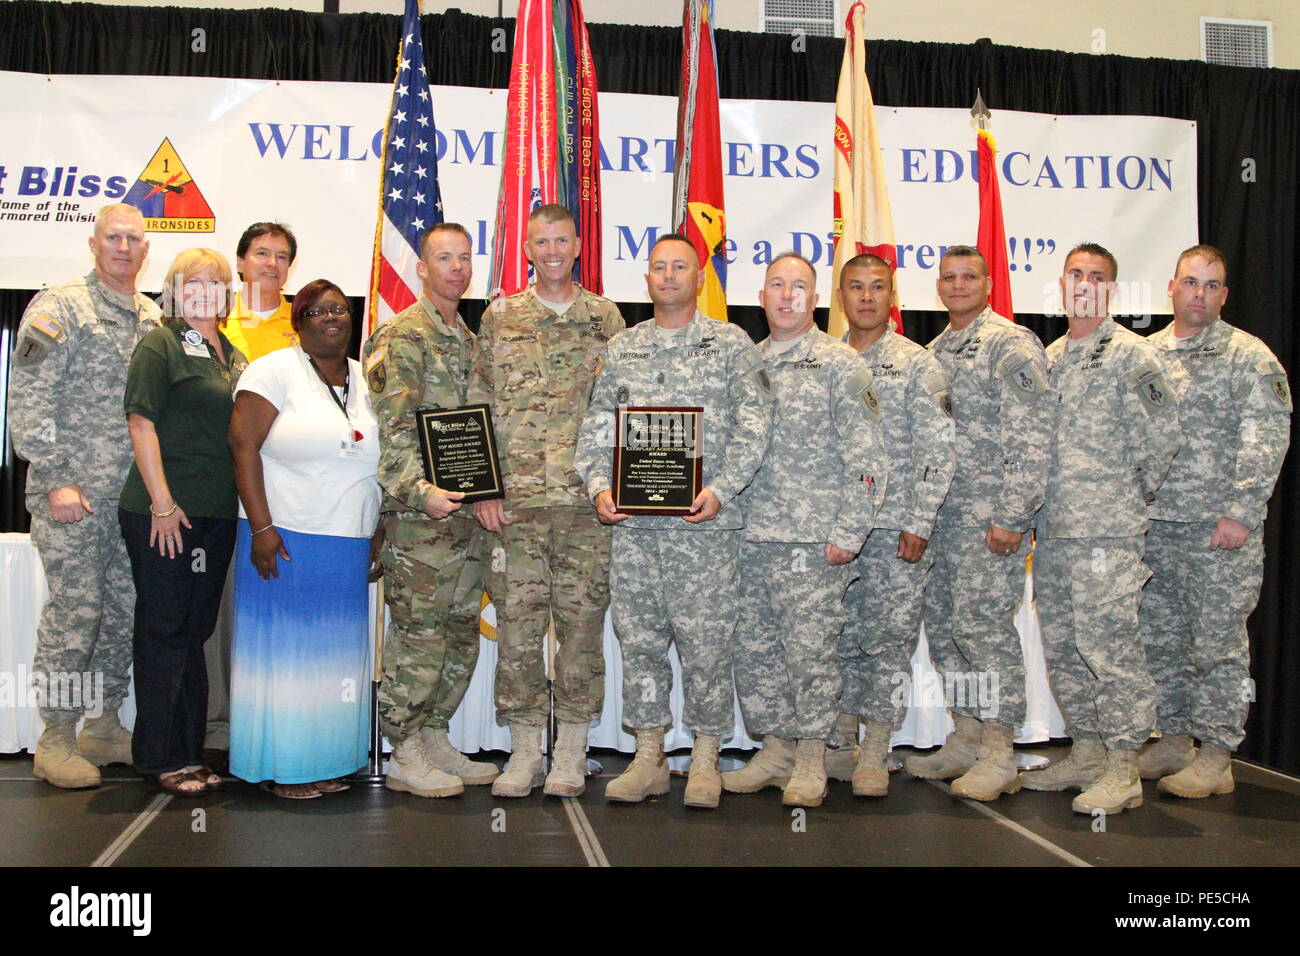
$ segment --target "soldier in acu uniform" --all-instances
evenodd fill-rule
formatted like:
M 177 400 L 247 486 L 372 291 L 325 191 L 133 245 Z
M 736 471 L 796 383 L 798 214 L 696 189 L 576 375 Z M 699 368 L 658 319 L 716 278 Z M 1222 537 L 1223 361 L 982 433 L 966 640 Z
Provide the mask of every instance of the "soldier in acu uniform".
M 855 796 L 885 796 L 888 788 L 887 762 L 892 732 L 901 724 L 904 709 L 897 697 L 901 674 L 906 679 L 919 636 L 925 583 L 934 558 L 928 547 L 938 509 L 947 494 L 955 466 L 952 409 L 947 377 L 931 352 L 894 331 L 891 320 L 893 274 L 887 262 L 867 253 L 850 260 L 842 267 L 837 291 L 849 328 L 844 339 L 872 375 L 873 390 L 880 403 L 889 480 L 881 509 L 852 570 L 857 573 L 844 598 L 847 619 L 838 649 L 843 680 L 836 737 L 839 747 L 827 752 L 827 773 L 834 779 L 851 780 Z M 865 736 L 859 749 L 859 714 L 865 722 Z
M 1234 790 L 1230 758 L 1242 739 L 1251 694 L 1247 621 L 1258 600 L 1263 562 L 1263 520 L 1288 445 L 1292 401 L 1284 370 L 1264 342 L 1218 319 L 1228 294 L 1225 257 L 1211 246 L 1195 246 L 1182 253 L 1169 286 L 1175 320 L 1151 338 L 1165 364 L 1182 368 L 1187 383 L 1178 403 L 1185 440 L 1155 501 L 1150 505 L 1146 563 L 1153 569 L 1141 606 L 1142 636 L 1157 695 L 1157 726 L 1164 735 L 1138 757 L 1143 778 L 1159 778 L 1159 790 L 1194 799 Z
M 488 784 L 499 775 L 493 764 L 471 762 L 450 746 L 447 725 L 468 687 L 477 658 L 481 579 L 480 530 L 470 514 L 460 511 L 463 493 L 441 490 L 425 480 L 415 418 L 417 409 L 464 405 L 473 337 L 457 310 L 472 276 L 471 238 L 460 224 L 443 223 L 430 227 L 422 238 L 418 272 L 425 291 L 417 302 L 379 327 L 365 343 L 361 356 L 380 429 L 381 452 L 378 477 L 385 494 L 382 507 L 385 541 L 381 559 L 391 622 L 385 645 L 380 704 L 382 729 L 395 746 L 385 786 L 428 798 L 460 794 L 465 784 Z
M 853 559 L 862 546 L 886 490 L 886 460 L 881 434 L 881 410 L 871 386 L 871 375 L 848 347 L 814 327 L 815 270 L 803 257 L 788 253 L 769 264 L 759 296 L 772 335 L 759 345 L 776 399 L 770 445 L 752 484 L 737 498 L 745 517 L 739 623 L 736 632 L 735 679 L 748 731 L 764 737 L 763 750 L 744 768 L 721 775 L 728 792 L 749 793 L 773 784 L 784 787 L 784 805 L 818 807 L 826 794 L 825 743 L 834 725 L 841 683 L 836 651 L 844 619 L 843 599 Z
M 136 279 L 149 250 L 141 214 L 133 207 L 116 203 L 100 209 L 89 245 L 96 265 L 85 277 L 43 290 L 29 305 L 17 333 L 9 395 L 12 437 L 17 454 L 29 461 L 26 503 L 31 516 L 31 538 L 40 555 L 50 591 L 39 624 L 34 669 L 38 692 L 44 692 L 39 709 L 46 726 L 35 752 L 34 775 L 66 789 L 99 786 L 99 766 L 113 762 L 131 763 L 131 736 L 120 724 L 117 712 L 129 689 L 135 592 L 129 563 L 117 520 L 117 501 L 133 457 L 121 405 L 129 360 L 139 339 L 160 323 L 156 303 L 136 290 Z M 79 738 L 75 728 L 83 713 L 90 714 Z M 101 678 L 104 700 L 94 700 Z
M 632 803 L 669 790 L 669 773 L 663 750 L 664 729 L 671 721 L 669 702 L 672 678 L 666 651 L 675 637 L 684 673 L 684 722 L 696 732 L 685 799 L 689 806 L 716 807 L 722 786 L 716 763 L 720 738 L 733 727 L 731 643 L 736 624 L 741 513 L 731 500 L 750 483 L 768 445 L 772 397 L 761 356 L 741 328 L 700 315 L 694 306 L 704 278 L 693 246 L 684 236 L 662 236 L 651 249 L 647 282 L 656 317 L 612 338 L 582 425 L 575 463 L 602 521 L 616 524 L 612 551 L 611 592 L 613 622 L 623 650 L 623 722 L 637 733 L 637 754 L 628 771 L 607 785 L 606 798 Z M 703 487 L 685 516 L 629 516 L 615 511 L 610 487 L 616 405 L 703 406 Z
M 928 346 L 948 376 L 955 427 L 956 470 L 929 543 L 935 562 L 925 591 L 924 616 L 931 656 L 944 681 L 955 726 L 938 753 L 908 756 L 904 769 L 920 778 L 955 779 L 951 787 L 956 795 L 989 801 L 1019 788 L 1012 743 L 1025 713 L 1025 670 L 1014 614 L 1025 587 L 1024 538 L 1042 501 L 1046 477 L 1051 411 L 1043 348 L 1035 335 L 988 308 L 992 284 L 984 257 L 971 246 L 953 246 L 944 253 L 936 286 L 950 317 L 949 326 Z M 969 689 L 979 680 L 997 687 L 993 706 L 982 708 Z
M 534 269 L 535 284 L 520 294 L 498 300 L 485 314 L 475 348 L 468 401 L 490 403 L 505 486 L 505 500 L 476 501 L 472 510 L 485 530 L 492 534 L 485 582 L 496 611 L 499 656 L 495 684 L 497 713 L 510 724 L 512 757 L 504 772 L 491 786 L 494 796 L 522 797 L 542 781 L 541 740 L 549 709 L 543 646 L 552 614 L 559 646 L 555 664 L 555 706 L 559 725 L 551 772 L 545 779 L 545 794 L 574 797 L 584 791 L 588 726 L 601 712 L 604 696 L 603 631 L 609 597 L 608 580 L 611 528 L 599 522 L 573 461 L 578 432 L 608 338 L 626 327 L 616 305 L 573 282 L 573 266 L 582 248 L 571 212 L 561 205 L 545 205 L 531 212 L 525 251 Z
M 1151 733 L 1155 715 L 1154 691 L 1137 626 L 1141 587 L 1151 572 L 1143 562 L 1147 521 L 1146 506 L 1160 487 L 1182 440 L 1176 398 L 1152 343 L 1119 325 L 1108 316 L 1109 298 L 1118 271 L 1112 254 L 1090 242 L 1069 252 L 1060 282 L 1070 331 L 1048 347 L 1049 376 L 1057 398 L 1048 485 L 1037 525 L 1035 588 L 1049 677 L 1074 744 L 1068 758 L 1043 770 L 1023 772 L 1023 786 L 1037 790 L 1082 789 L 1071 805 L 1076 813 L 1116 813 L 1142 804 L 1142 789 L 1137 768 L 1138 749 Z

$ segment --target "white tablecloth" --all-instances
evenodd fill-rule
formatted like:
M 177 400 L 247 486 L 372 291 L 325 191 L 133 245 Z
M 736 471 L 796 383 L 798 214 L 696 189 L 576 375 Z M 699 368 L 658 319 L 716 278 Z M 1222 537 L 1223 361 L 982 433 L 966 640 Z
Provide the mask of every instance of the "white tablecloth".
M 0 753 L 33 750 L 43 726 L 28 697 L 38 615 L 47 593 L 39 558 L 27 534 L 4 534 L 0 536 Z M 451 740 L 463 751 L 509 750 L 509 730 L 496 722 L 492 688 L 496 659 L 496 643 L 481 638 L 479 662 L 465 698 L 450 724 Z M 1016 740 L 1029 742 L 1064 736 L 1064 724 L 1048 687 L 1036 613 L 1029 600 L 1033 590 L 1027 576 L 1025 596 L 1016 618 L 1027 669 L 1027 714 Z M 934 699 L 935 677 L 923 631 L 912 664 L 913 704 L 893 742 L 925 748 L 941 743 L 952 724 L 941 702 Z M 591 746 L 634 752 L 636 740 L 619 725 L 622 703 L 621 654 L 607 615 L 605 628 L 606 694 L 601 718 L 590 733 Z M 674 680 L 670 706 L 676 722 L 665 739 L 669 749 L 690 747 L 691 739 L 680 723 L 682 704 L 679 662 L 674 648 L 669 651 Z M 722 745 L 750 749 L 756 744 L 745 733 L 737 706 L 735 727 Z M 134 704 L 129 696 L 121 714 L 128 728 L 134 719 Z M 491 606 L 484 612 L 490 622 L 493 618 Z

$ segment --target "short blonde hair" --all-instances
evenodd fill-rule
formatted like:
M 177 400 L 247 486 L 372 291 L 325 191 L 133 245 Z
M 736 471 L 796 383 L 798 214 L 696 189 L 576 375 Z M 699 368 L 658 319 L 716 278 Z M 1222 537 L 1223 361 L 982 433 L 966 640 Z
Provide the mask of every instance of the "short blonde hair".
M 232 281 L 232 269 L 227 259 L 219 252 L 209 248 L 195 247 L 179 252 L 165 274 L 163 289 L 159 302 L 165 321 L 169 324 L 180 318 L 180 304 L 183 300 L 183 287 L 186 282 L 204 270 L 211 269 L 218 280 L 229 287 Z M 227 297 L 217 317 L 224 322 L 232 305 L 233 291 L 228 288 Z
M 97 210 L 95 217 L 94 234 L 99 237 L 104 228 L 103 224 L 107 218 L 114 215 L 132 217 L 138 221 L 141 231 L 145 232 L 145 224 L 143 215 L 137 207 L 123 203 L 112 203 L 103 206 Z

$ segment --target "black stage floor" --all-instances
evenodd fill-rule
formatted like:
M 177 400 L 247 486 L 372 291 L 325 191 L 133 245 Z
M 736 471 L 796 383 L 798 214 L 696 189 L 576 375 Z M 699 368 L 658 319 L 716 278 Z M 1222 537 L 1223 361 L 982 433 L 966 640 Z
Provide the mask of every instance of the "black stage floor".
M 487 787 L 469 788 L 463 797 L 426 800 L 367 786 L 309 801 L 284 801 L 233 778 L 218 792 L 187 800 L 151 793 L 128 766 L 105 767 L 105 785 L 93 791 L 61 792 L 32 777 L 29 756 L 0 760 L 0 865 L 60 867 L 347 866 L 726 866 L 1127 867 L 1294 866 L 1300 858 L 1300 780 L 1235 761 L 1236 792 L 1203 800 L 1183 800 L 1161 794 L 1147 781 L 1144 806 L 1100 821 L 1070 812 L 1070 794 L 1023 791 L 986 806 L 952 797 L 943 786 L 895 773 L 888 798 L 867 800 L 852 797 L 848 783 L 834 783 L 824 806 L 797 813 L 781 805 L 779 791 L 724 796 L 719 810 L 693 810 L 682 806 L 683 777 L 674 776 L 671 795 L 636 805 L 610 804 L 603 799 L 604 782 L 627 765 L 627 755 L 592 752 L 605 768 L 577 801 L 543 797 L 540 790 L 522 800 L 493 799 Z M 1060 747 L 1030 752 L 1062 754 Z

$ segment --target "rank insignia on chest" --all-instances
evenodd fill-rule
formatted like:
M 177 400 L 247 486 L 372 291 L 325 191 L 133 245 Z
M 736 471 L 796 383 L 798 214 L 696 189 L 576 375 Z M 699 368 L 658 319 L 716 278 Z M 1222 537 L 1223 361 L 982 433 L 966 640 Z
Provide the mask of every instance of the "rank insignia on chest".
M 660 372 L 657 376 L 657 383 L 661 385 L 664 384 L 665 380 L 664 373 Z
M 619 405 L 624 405 L 628 403 L 630 395 L 629 390 L 626 386 L 620 386 L 617 390 L 616 400 Z

